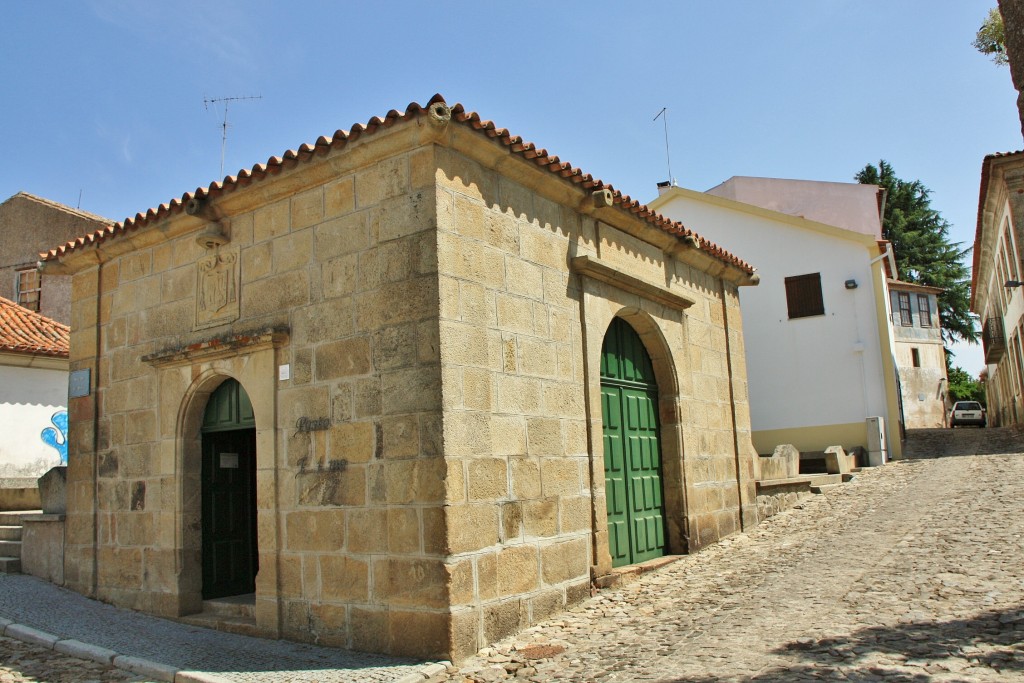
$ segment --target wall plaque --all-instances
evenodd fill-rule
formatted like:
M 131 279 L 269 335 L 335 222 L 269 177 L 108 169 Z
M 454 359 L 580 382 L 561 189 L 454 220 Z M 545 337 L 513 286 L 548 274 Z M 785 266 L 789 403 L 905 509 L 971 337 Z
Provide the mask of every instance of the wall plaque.
M 88 396 L 90 393 L 90 380 L 91 374 L 89 368 L 71 371 L 69 377 L 69 398 L 74 398 Z
M 239 259 L 237 250 L 219 251 L 199 259 L 197 266 L 196 314 L 196 329 L 204 329 L 236 320 L 239 316 Z

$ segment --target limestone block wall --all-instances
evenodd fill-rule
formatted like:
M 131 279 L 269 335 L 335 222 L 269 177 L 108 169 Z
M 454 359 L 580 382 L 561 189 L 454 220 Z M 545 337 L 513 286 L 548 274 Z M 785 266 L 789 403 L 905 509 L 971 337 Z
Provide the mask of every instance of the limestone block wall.
M 91 371 L 91 393 L 72 400 L 65 577 L 68 586 L 117 604 L 173 617 L 202 610 L 201 431 L 205 403 L 226 377 L 236 378 L 252 402 L 256 423 L 256 496 L 259 566 L 256 582 L 256 622 L 264 634 L 367 650 L 456 659 L 588 596 L 592 581 L 611 574 L 604 483 L 599 364 L 603 336 L 616 315 L 636 328 L 652 359 L 657 380 L 668 553 L 694 551 L 757 520 L 742 337 L 736 283 L 747 276 L 614 206 L 605 205 L 470 129 L 436 122 L 393 126 L 212 199 L 74 255 L 71 369 Z M 196 239 L 218 223 L 229 241 L 216 249 Z
M 589 594 L 591 512 L 587 425 L 582 389 L 584 372 L 577 286 L 569 276 L 566 258 L 570 243 L 580 238 L 579 218 L 552 202 L 452 151 L 439 148 L 437 182 L 441 360 L 443 381 L 445 455 L 449 471 L 445 493 L 449 562 L 452 578 L 453 629 L 457 645 L 469 653 L 485 642 L 505 636 Z
M 102 264 L 76 275 L 72 368 L 93 370 L 93 394 L 72 401 L 74 454 L 69 471 L 67 585 L 121 605 L 172 616 L 201 610 L 199 430 L 207 397 L 227 376 L 240 380 L 256 412 L 258 540 L 257 623 L 268 634 L 367 650 L 425 653 L 447 651 L 447 587 L 444 520 L 440 507 L 446 471 L 442 454 L 437 275 L 433 180 L 421 150 L 407 144 L 402 153 L 368 162 L 357 154 L 298 168 L 275 181 L 274 189 L 234 193 L 216 208 L 231 240 L 218 251 L 237 267 L 237 310 L 222 322 L 200 320 L 197 263 L 211 253 L 195 242 L 198 219 L 179 215 L 162 229 L 112 242 Z M 327 429 L 299 431 L 298 419 L 328 420 Z M 278 380 L 278 367 L 288 364 L 291 378 Z
M 445 490 L 454 648 L 463 653 L 512 633 L 588 595 L 591 578 L 611 572 L 607 543 L 600 399 L 599 356 L 604 334 L 616 314 L 626 318 L 642 336 L 658 373 L 665 491 L 671 552 L 689 552 L 757 521 L 737 287 L 667 255 L 662 249 L 578 210 L 578 197 L 563 200 L 504 167 L 501 174 L 449 148 L 436 149 L 441 356 L 444 410 L 444 440 L 448 474 Z M 691 298 L 694 304 L 684 312 L 573 272 L 573 258 L 587 255 L 631 275 Z

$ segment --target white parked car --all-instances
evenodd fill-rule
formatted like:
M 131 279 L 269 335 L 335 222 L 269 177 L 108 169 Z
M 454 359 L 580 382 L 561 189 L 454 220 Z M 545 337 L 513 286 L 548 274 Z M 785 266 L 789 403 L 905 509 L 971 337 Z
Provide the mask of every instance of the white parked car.
M 957 426 L 969 425 L 973 425 L 983 428 L 986 426 L 986 415 L 985 410 L 978 401 L 957 401 L 952 407 L 949 418 L 949 427 L 953 428 Z

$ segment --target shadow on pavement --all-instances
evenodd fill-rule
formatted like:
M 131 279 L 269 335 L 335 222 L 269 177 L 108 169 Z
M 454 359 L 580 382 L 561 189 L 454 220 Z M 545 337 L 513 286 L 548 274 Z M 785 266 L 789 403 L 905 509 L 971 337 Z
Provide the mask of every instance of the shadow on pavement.
M 915 622 L 889 627 L 870 627 L 859 630 L 847 637 L 835 637 L 821 640 L 797 639 L 773 650 L 774 654 L 791 656 L 798 660 L 792 666 L 775 668 L 747 677 L 727 676 L 685 677 L 661 680 L 666 681 L 785 681 L 835 679 L 853 681 L 877 681 L 881 679 L 898 683 L 915 683 L 932 680 L 932 675 L 954 675 L 968 667 L 985 667 L 991 676 L 1024 671 L 1024 604 L 1003 609 L 987 611 L 973 618 L 938 622 Z M 955 680 L 977 680 L 979 669 L 975 668 Z

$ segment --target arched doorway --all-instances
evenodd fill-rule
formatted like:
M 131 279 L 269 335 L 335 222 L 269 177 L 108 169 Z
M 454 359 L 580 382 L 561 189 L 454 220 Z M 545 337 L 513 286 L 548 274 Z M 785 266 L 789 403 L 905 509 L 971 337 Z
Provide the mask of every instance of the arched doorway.
M 613 566 L 632 564 L 664 555 L 666 545 L 661 458 L 658 418 L 658 390 L 650 357 L 637 332 L 622 318 L 614 318 L 606 333 L 602 347 L 600 368 L 605 480 L 609 546 Z
M 255 592 L 255 579 L 258 568 L 258 553 L 256 523 L 256 433 L 254 412 L 248 396 L 238 381 L 228 378 L 210 395 L 205 409 L 202 429 L 201 501 L 202 537 L 202 598 L 210 599 Z

